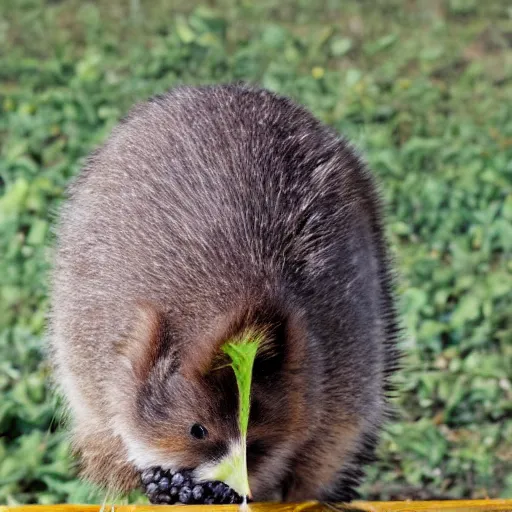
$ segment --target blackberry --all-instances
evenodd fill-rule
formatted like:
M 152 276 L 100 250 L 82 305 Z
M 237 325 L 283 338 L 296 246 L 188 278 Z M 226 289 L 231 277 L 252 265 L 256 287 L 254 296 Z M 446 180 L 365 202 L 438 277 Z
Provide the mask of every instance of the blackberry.
M 186 486 L 180 490 L 179 495 L 179 499 L 180 503 L 185 504 L 187 504 L 191 502 L 192 496 L 192 492 L 190 488 Z
M 184 476 L 180 473 L 176 473 L 176 474 L 172 476 L 171 484 L 174 486 L 178 486 L 178 487 L 182 485 L 184 481 Z
M 192 490 L 192 495 L 194 499 L 196 502 L 200 502 L 203 500 L 204 490 L 203 486 L 199 485 L 195 485 L 193 489 Z
M 169 479 L 166 477 L 164 477 L 160 480 L 158 488 L 159 487 L 164 492 L 168 490 L 170 486 Z
M 141 473 L 141 478 L 142 488 L 152 504 L 242 504 L 243 498 L 226 484 L 218 481 L 212 482 L 198 482 L 194 481 L 191 470 L 171 471 L 158 467 L 148 469 Z

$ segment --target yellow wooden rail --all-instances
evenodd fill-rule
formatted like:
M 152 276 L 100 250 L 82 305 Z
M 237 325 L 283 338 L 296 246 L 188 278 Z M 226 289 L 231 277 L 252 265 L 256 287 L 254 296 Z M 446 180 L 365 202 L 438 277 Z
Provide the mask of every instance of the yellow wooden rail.
M 327 505 L 316 502 L 307 502 L 296 504 L 280 504 L 258 503 L 251 504 L 246 508 L 247 512 L 355 512 L 359 511 L 370 512 L 512 512 L 512 500 L 462 500 L 460 501 L 427 501 L 375 502 L 355 502 L 349 505 Z M 207 512 L 211 511 L 222 512 L 239 512 L 240 508 L 234 505 L 208 506 L 195 505 L 181 506 L 123 505 L 111 507 L 110 505 L 105 507 L 105 512 Z M 0 512 L 99 512 L 102 507 L 98 505 L 28 505 L 24 506 L 0 506 Z

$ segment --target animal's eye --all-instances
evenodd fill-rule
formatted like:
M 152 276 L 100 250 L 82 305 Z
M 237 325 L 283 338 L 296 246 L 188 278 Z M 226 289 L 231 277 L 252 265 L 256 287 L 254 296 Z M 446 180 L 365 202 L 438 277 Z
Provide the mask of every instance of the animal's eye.
M 191 429 L 190 430 L 190 434 L 195 438 L 200 440 L 205 439 L 208 435 L 208 430 L 202 425 L 196 423 L 196 424 L 192 425 Z

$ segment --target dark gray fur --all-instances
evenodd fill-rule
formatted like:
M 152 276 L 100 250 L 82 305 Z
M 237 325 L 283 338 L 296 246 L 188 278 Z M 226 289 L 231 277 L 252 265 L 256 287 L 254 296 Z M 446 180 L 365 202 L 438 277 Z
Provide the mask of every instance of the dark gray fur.
M 279 488 L 284 498 L 351 499 L 362 476 L 361 465 L 371 459 L 381 426 L 387 414 L 388 377 L 396 363 L 395 339 L 397 331 L 387 256 L 381 223 L 381 208 L 372 176 L 349 144 L 295 103 L 265 90 L 242 85 L 178 88 L 135 107 L 100 149 L 93 154 L 70 190 L 70 197 L 62 211 L 54 276 L 51 330 L 51 354 L 63 393 L 69 398 L 76 450 L 83 456 L 85 475 L 111 488 L 128 489 L 136 483 L 136 471 L 126 459 L 126 449 L 112 422 L 123 422 L 123 367 L 116 348 L 118 341 L 129 335 L 138 301 L 154 304 L 168 316 L 163 344 L 178 351 L 197 340 L 217 319 L 247 303 L 255 311 L 264 303 L 266 308 L 298 312 L 305 328 L 306 354 L 301 361 L 301 409 L 308 417 L 302 441 L 286 457 L 286 463 L 269 461 L 273 483 L 263 478 L 256 498 L 272 496 L 271 486 Z M 338 461 L 335 447 L 343 441 L 345 423 L 358 430 Z M 330 468 L 329 475 L 309 489 L 305 481 L 323 466 Z M 289 421 L 273 416 L 267 422 Z M 173 357 L 170 350 L 158 357 Z

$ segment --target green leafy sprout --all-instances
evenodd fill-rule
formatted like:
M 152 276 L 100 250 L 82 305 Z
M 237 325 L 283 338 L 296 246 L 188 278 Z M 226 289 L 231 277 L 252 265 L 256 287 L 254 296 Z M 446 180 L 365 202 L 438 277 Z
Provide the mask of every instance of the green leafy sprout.
M 227 342 L 222 346 L 222 350 L 231 360 L 230 365 L 233 369 L 237 383 L 239 394 L 239 418 L 240 442 L 230 453 L 227 458 L 223 459 L 213 470 L 209 475 L 211 479 L 223 481 L 242 496 L 250 496 L 250 491 L 247 467 L 247 435 L 249 419 L 252 376 L 254 363 L 257 353 L 263 342 L 263 336 L 251 332 L 238 339 Z
M 247 435 L 250 407 L 250 397 L 253 367 L 255 358 L 260 344 L 261 338 L 253 336 L 249 336 L 238 343 L 229 342 L 223 346 L 223 350 L 231 359 L 231 365 L 234 371 L 237 383 L 239 394 L 239 425 L 242 438 L 244 441 Z

